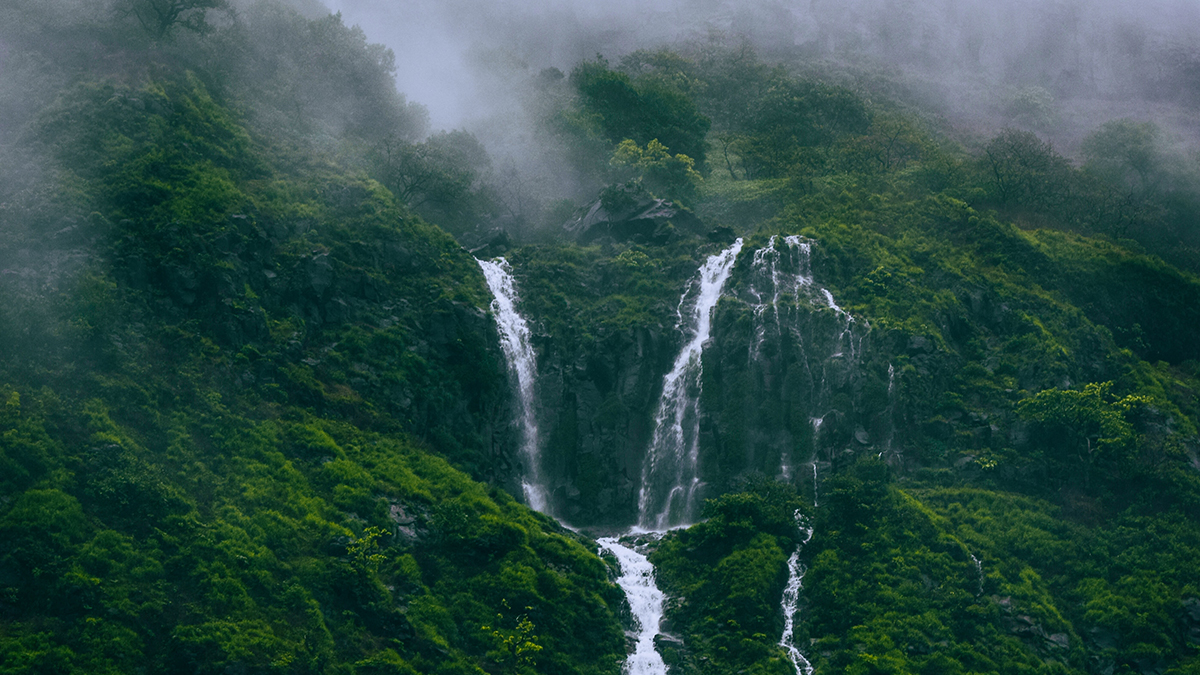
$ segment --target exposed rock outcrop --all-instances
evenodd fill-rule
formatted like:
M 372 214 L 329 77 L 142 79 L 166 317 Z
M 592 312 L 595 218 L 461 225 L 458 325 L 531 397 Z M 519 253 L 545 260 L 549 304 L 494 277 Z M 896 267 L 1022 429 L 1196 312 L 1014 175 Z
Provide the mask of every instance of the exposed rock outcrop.
M 580 243 L 590 243 L 601 238 L 608 237 L 618 241 L 663 244 L 680 232 L 700 235 L 705 228 L 702 222 L 691 212 L 667 200 L 654 198 L 644 193 L 623 192 L 624 199 L 614 200 L 598 199 L 578 212 L 574 218 L 563 225 L 563 229 Z

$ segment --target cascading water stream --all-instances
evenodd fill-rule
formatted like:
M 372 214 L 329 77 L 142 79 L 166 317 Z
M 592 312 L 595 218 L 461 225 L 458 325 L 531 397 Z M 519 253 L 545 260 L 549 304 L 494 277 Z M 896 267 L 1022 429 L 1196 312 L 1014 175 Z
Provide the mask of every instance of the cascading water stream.
M 676 358 L 673 369 L 664 377 L 662 395 L 655 416 L 655 430 L 644 467 L 639 497 L 639 528 L 656 531 L 685 524 L 695 517 L 695 495 L 701 483 L 698 471 L 699 400 L 702 370 L 701 355 L 710 333 L 712 313 L 744 242 L 739 238 L 730 248 L 710 257 L 700 269 L 698 278 L 681 297 L 679 312 L 681 327 L 690 338 Z M 690 302 L 691 307 L 685 318 L 684 309 Z
M 895 420 L 894 422 L 896 397 L 895 394 L 895 369 L 894 364 L 888 364 L 888 381 L 887 390 L 888 402 L 885 414 L 887 425 L 887 436 L 878 457 L 882 458 L 886 454 L 891 455 L 895 432 Z
M 783 236 L 771 236 L 766 245 L 754 252 L 748 277 L 738 291 L 752 309 L 753 329 L 749 347 L 749 367 L 760 374 L 756 386 L 777 396 L 799 397 L 807 403 L 812 416 L 829 413 L 832 396 L 838 388 L 844 388 L 858 366 L 864 332 L 858 320 L 839 306 L 831 291 L 817 284 L 812 271 L 813 241 L 797 235 Z M 779 448 L 779 478 L 791 482 L 798 459 L 791 444 Z M 819 422 L 814 422 L 814 447 L 819 457 Z M 797 395 L 796 383 L 807 383 L 806 392 Z M 789 359 L 803 370 L 788 372 Z M 789 393 L 784 394 L 785 387 L 793 387 Z
M 783 593 L 781 605 L 784 616 L 784 627 L 779 645 L 784 648 L 793 664 L 797 675 L 812 675 L 813 668 L 810 662 L 793 643 L 795 623 L 794 619 L 799 603 L 799 595 L 806 570 L 799 560 L 800 552 L 813 536 L 813 530 L 798 510 L 794 515 L 798 526 L 804 538 L 788 560 L 789 577 Z
M 663 391 L 655 416 L 655 429 L 643 470 L 637 531 L 660 532 L 689 524 L 696 516 L 697 493 L 702 484 L 699 471 L 699 400 L 701 391 L 702 355 L 712 329 L 712 315 L 744 243 L 740 238 L 731 247 L 707 259 L 681 299 L 678 312 L 680 329 L 687 341 L 663 381 Z M 840 358 L 846 350 L 855 359 L 855 320 L 837 305 L 831 293 L 815 284 L 810 271 L 811 243 L 797 236 L 782 237 L 787 248 L 778 246 L 779 237 L 772 237 L 766 247 L 755 252 L 751 265 L 755 276 L 748 290 L 753 297 L 756 330 L 751 347 L 751 360 L 758 356 L 767 337 L 766 309 L 769 302 L 774 319 L 771 334 L 778 337 L 784 329 L 780 303 L 783 293 L 792 293 L 792 302 L 830 308 L 839 321 L 839 333 L 829 334 L 824 343 L 834 348 L 828 358 Z M 522 486 L 528 506 L 545 513 L 549 507 L 545 489 L 540 479 L 538 429 L 535 414 L 536 357 L 531 347 L 528 326 L 516 310 L 517 294 L 508 264 L 501 258 L 494 261 L 478 261 L 494 297 L 492 308 L 499 326 L 502 348 L 519 393 L 524 471 Z M 598 540 L 599 546 L 617 557 L 622 573 L 617 582 L 626 595 L 638 626 L 636 647 L 624 669 L 630 675 L 665 675 L 668 669 L 654 646 L 663 614 L 664 594 L 655 586 L 654 569 L 646 557 L 611 537 Z M 805 537 L 788 561 L 789 577 L 781 603 L 786 622 L 779 645 L 786 650 L 798 675 L 812 675 L 812 665 L 793 643 L 795 621 L 805 569 L 798 556 L 814 532 L 797 512 L 797 524 Z M 819 440 L 823 418 L 814 417 L 813 498 L 817 505 Z M 813 391 L 813 403 L 824 399 L 825 365 L 821 363 L 821 385 Z M 790 477 L 790 456 L 784 456 L 783 472 Z
M 656 587 L 653 566 L 646 557 L 623 545 L 614 536 L 596 540 L 600 547 L 616 556 L 620 565 L 621 575 L 617 582 L 625 593 L 637 625 L 637 639 L 634 653 L 629 656 L 624 669 L 626 675 L 665 675 L 668 668 L 656 650 L 654 638 L 659 634 L 659 626 L 663 616 L 664 594 Z
M 813 453 L 811 461 L 813 480 L 813 503 L 814 507 L 818 506 L 818 460 L 820 449 L 821 435 L 821 431 L 824 421 L 824 417 L 815 417 L 810 419 L 810 423 L 813 431 Z
M 548 513 L 549 503 L 545 488 L 540 479 L 540 445 L 535 410 L 536 357 L 531 345 L 529 328 L 524 319 L 516 310 L 517 295 L 515 284 L 508 265 L 503 257 L 490 261 L 477 260 L 494 298 L 491 306 L 499 328 L 502 349 L 509 369 L 516 377 L 520 406 L 520 423 L 522 431 L 521 455 L 524 465 L 522 488 L 527 506 L 537 511 Z

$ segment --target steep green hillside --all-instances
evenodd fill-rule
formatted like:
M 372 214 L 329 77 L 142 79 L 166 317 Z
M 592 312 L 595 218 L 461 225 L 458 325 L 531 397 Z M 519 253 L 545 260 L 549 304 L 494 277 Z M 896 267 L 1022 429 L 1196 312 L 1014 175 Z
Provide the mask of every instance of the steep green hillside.
M 463 130 L 428 134 L 426 113 L 394 90 L 395 57 L 334 15 L 306 18 L 277 2 L 195 2 L 182 14 L 149 19 L 147 0 L 102 3 L 14 1 L 0 7 L 0 615 L 0 673 L 619 673 L 627 649 L 628 607 L 591 540 L 516 502 L 522 476 L 518 408 L 483 276 L 471 254 L 507 254 L 538 358 L 534 405 L 549 509 L 566 523 L 611 533 L 635 523 L 665 377 L 681 349 L 700 265 L 740 240 L 689 395 L 697 402 L 697 494 L 707 499 L 702 523 L 643 539 L 669 599 L 660 650 L 675 673 L 795 673 L 784 646 L 781 601 L 793 551 L 806 570 L 793 641 L 818 673 L 992 673 L 1185 675 L 1200 670 L 1200 301 L 1196 167 L 1168 154 L 1154 125 L 1115 119 L 1088 136 L 1078 166 L 1029 132 L 1008 129 L 975 148 L 956 143 L 957 130 L 889 98 L 890 80 L 834 64 L 764 63 L 748 48 L 713 40 L 544 71 L 526 83 L 531 136 L 576 194 L 532 194 L 516 209 L 480 140 Z
M 215 65 L 187 34 L 148 51 L 118 23 L 92 56 L 150 55 L 151 65 L 130 71 L 74 70 L 27 119 L 10 151 L 38 158 L 29 175 L 5 184 L 0 252 L 0 399 L 0 671 L 7 673 L 127 672 L 616 673 L 625 649 L 617 618 L 622 600 L 605 567 L 576 537 L 472 477 L 509 485 L 514 441 L 507 377 L 486 306 L 491 299 L 475 261 L 445 232 L 424 222 L 355 166 L 355 146 L 367 132 L 353 124 L 370 105 L 383 108 L 402 132 L 407 110 L 392 89 L 387 60 L 335 18 L 307 22 L 280 9 L 260 14 L 208 39 L 255 45 L 266 22 L 295 41 L 322 35 L 330 46 L 321 68 L 375 73 L 375 84 L 340 93 L 339 119 L 292 107 L 295 92 L 246 104 L 260 93 L 235 73 L 255 66 L 255 54 L 227 53 Z M 310 128 L 272 129 L 261 120 L 286 111 Z M 344 125 L 345 134 L 322 141 L 313 128 Z M 26 34 L 19 57 L 37 59 L 37 44 Z M 50 42 L 68 28 L 48 23 L 41 37 Z M 267 83 L 284 87 L 286 73 Z
M 1059 206 L 999 193 L 996 144 L 1029 140 L 1007 131 L 979 158 L 938 137 L 920 119 L 850 91 L 745 65 L 737 88 L 706 51 L 692 58 L 639 53 L 622 64 L 639 78 L 666 77 L 696 97 L 719 133 L 696 208 L 711 230 L 706 240 L 650 223 L 639 233 L 593 244 L 528 247 L 512 255 L 553 381 L 543 396 L 565 512 L 582 520 L 633 522 L 639 477 L 661 381 L 681 343 L 674 306 L 703 260 L 741 234 L 745 244 L 714 315 L 713 339 L 704 352 L 699 448 L 707 493 L 733 493 L 709 503 L 705 522 L 664 538 L 652 556 L 670 600 L 664 655 L 678 672 L 794 672 L 779 641 L 786 558 L 803 537 L 791 514 L 800 507 L 816 531 L 800 555 L 807 569 L 795 643 L 821 673 L 944 673 L 965 672 L 1184 673 L 1197 668 L 1200 481 L 1197 430 L 1200 388 L 1194 327 L 1200 324 L 1200 279 L 1144 251 L 1165 235 L 1166 222 L 1141 221 L 1138 242 L 1095 235 L 1111 225 L 1065 217 Z M 1045 190 L 1087 190 L 1094 200 L 1121 190 L 1037 145 L 1057 176 L 1019 174 L 1030 166 L 1012 157 L 1004 169 Z M 703 93 L 716 86 L 732 87 L 762 119 L 727 112 Z M 1187 245 L 1156 251 L 1182 261 Z

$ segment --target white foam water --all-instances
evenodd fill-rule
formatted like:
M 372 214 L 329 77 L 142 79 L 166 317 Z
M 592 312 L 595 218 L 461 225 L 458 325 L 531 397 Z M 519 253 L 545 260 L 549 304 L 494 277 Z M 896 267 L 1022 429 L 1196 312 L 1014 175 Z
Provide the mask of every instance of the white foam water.
M 494 298 L 491 307 L 499 328 L 502 349 L 510 371 L 516 377 L 520 409 L 520 424 L 522 432 L 521 454 L 524 466 L 522 488 L 526 504 L 538 512 L 549 513 L 549 501 L 540 477 L 540 447 L 535 405 L 536 355 L 532 347 L 528 325 L 515 308 L 518 298 L 510 267 L 503 257 L 490 261 L 477 260 Z
M 639 526 L 647 530 L 658 531 L 688 523 L 695 517 L 697 491 L 701 484 L 698 468 L 699 402 L 702 372 L 701 353 L 710 336 L 712 313 L 744 242 L 739 238 L 730 248 L 708 258 L 681 300 L 679 312 L 681 327 L 690 338 L 679 353 L 670 372 L 664 377 L 662 394 L 655 416 L 655 429 L 644 466 L 639 497 Z M 690 302 L 692 307 L 685 317 L 684 307 Z
M 982 596 L 984 591 L 984 579 L 982 567 L 982 561 L 973 554 L 974 553 L 969 554 L 977 569 L 978 585 L 978 589 L 977 596 Z
M 781 605 L 784 616 L 784 627 L 779 646 L 784 648 L 793 664 L 797 675 L 812 675 L 814 669 L 810 662 L 794 644 L 794 618 L 798 608 L 800 591 L 803 587 L 803 580 L 806 570 L 799 560 L 801 550 L 812 538 L 813 530 L 798 510 L 794 516 L 804 538 L 788 560 L 789 577 L 783 593 Z
M 655 647 L 655 638 L 659 633 L 659 627 L 663 617 L 664 595 L 656 586 L 653 567 L 646 557 L 623 545 L 614 536 L 596 540 L 600 547 L 616 556 L 620 565 L 621 575 L 616 581 L 625 593 L 637 625 L 637 639 L 634 653 L 629 655 L 623 672 L 628 675 L 665 675 L 668 668 Z

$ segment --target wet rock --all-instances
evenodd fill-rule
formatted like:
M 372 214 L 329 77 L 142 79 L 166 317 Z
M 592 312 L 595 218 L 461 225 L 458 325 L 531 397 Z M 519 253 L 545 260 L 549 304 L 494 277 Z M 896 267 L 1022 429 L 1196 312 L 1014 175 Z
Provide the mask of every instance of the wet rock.
M 333 282 L 333 266 L 328 253 L 321 252 L 306 261 L 304 269 L 308 288 L 318 296 L 323 295 Z
M 917 335 L 910 338 L 907 348 L 910 354 L 918 354 L 930 352 L 933 350 L 931 343 L 926 337 Z
M 678 228 L 695 234 L 703 231 L 703 223 L 692 213 L 667 200 L 652 198 L 647 195 L 630 193 L 626 203 L 609 211 L 599 199 L 579 211 L 574 218 L 563 225 L 563 229 L 580 243 L 590 243 L 606 236 L 617 241 L 636 241 L 642 243 L 664 244 L 674 237 Z
M 473 256 L 479 259 L 486 260 L 505 255 L 512 247 L 512 242 L 509 233 L 504 228 L 494 228 L 480 234 L 472 234 L 464 235 L 461 239 L 463 244 Z
M 180 266 L 171 266 L 166 269 L 166 279 L 168 288 L 171 294 L 178 303 L 185 306 L 193 304 L 197 297 L 197 290 L 200 284 L 195 271 L 189 268 Z
M 1200 645 L 1200 598 L 1196 597 L 1190 597 L 1183 600 L 1184 614 L 1183 618 L 1186 625 L 1186 633 L 1188 641 L 1192 644 L 1196 645 Z
M 1062 650 L 1069 650 L 1070 646 L 1070 642 L 1069 635 L 1065 633 L 1055 633 L 1047 636 L 1046 640 L 1049 645 Z
M 705 235 L 708 240 L 712 242 L 727 245 L 733 243 L 736 238 L 736 234 L 734 230 L 728 227 L 718 226 L 711 230 Z

